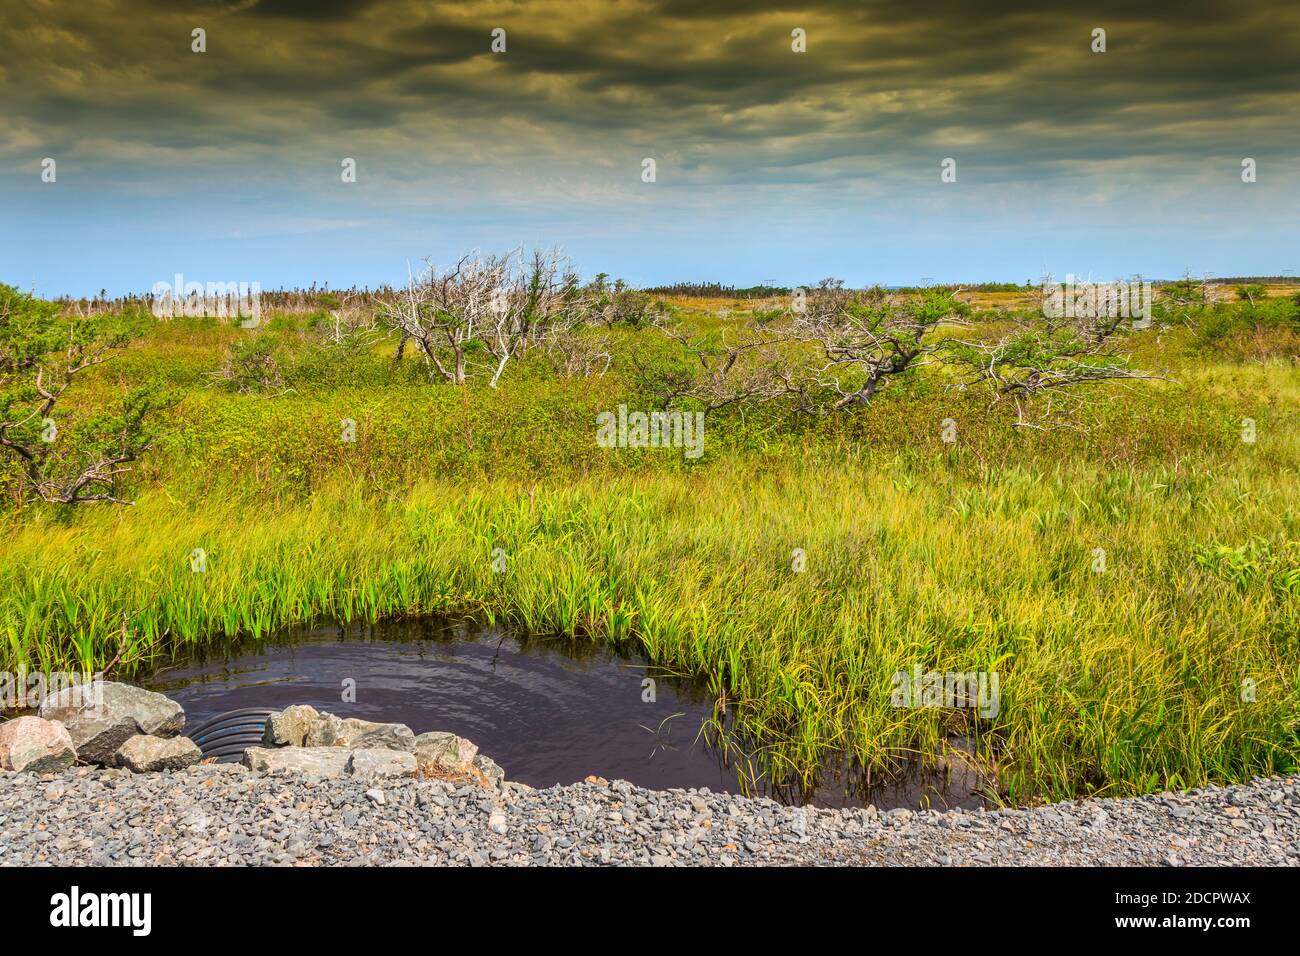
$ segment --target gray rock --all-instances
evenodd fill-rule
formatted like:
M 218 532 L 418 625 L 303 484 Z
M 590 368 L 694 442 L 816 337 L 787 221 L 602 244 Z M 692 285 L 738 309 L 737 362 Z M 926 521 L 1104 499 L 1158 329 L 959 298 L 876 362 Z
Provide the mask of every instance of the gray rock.
M 345 771 L 357 755 L 342 747 L 253 750 L 252 762 L 267 766 L 257 750 L 283 761 L 329 760 L 339 772 L 326 781 L 305 773 L 271 774 L 231 765 L 200 765 L 162 775 L 83 766 L 52 777 L 0 771 L 0 866 L 32 866 L 75 860 L 90 865 L 403 865 L 494 864 L 591 865 L 985 865 L 1296 865 L 1300 860 L 1300 776 L 1154 798 L 1088 800 L 994 812 L 920 812 L 906 820 L 868 808 L 792 809 L 764 799 L 678 790 L 651 792 L 617 781 L 529 789 L 509 782 L 493 792 L 463 780 L 393 778 L 371 781 Z M 1181 821 L 1169 813 L 1171 802 L 1196 808 L 1195 816 Z M 1090 822 L 1103 808 L 1111 821 L 1099 830 Z M 361 757 L 403 762 L 399 752 Z M 1224 816 L 1225 808 L 1240 809 L 1239 818 Z M 1234 822 L 1261 826 L 1236 829 Z
M 116 753 L 114 763 L 138 773 L 183 769 L 197 764 L 203 757 L 197 744 L 189 738 L 183 737 L 164 738 L 150 735 L 137 735 L 128 739 Z
M 447 775 L 467 775 L 471 773 L 478 750 L 474 743 L 453 733 L 447 732 L 431 732 L 418 735 L 414 742 L 414 751 L 422 776 L 439 777 Z
M 473 767 L 483 775 L 490 787 L 499 788 L 505 783 L 505 773 L 503 769 L 488 757 L 482 754 L 477 754 L 473 759 Z
M 33 773 L 59 772 L 72 766 L 77 761 L 77 754 L 71 737 L 62 722 L 31 716 L 22 716 L 0 723 L 0 768 L 12 771 L 27 771 Z
M 180 705 L 161 694 L 125 684 L 109 681 L 98 681 L 66 688 L 42 701 L 38 713 L 42 718 L 61 721 L 66 726 L 82 760 L 107 764 L 128 737 L 138 734 L 169 737 L 179 734 L 185 723 L 185 715 Z
M 280 712 L 269 715 L 266 722 L 263 740 L 267 747 L 304 746 L 307 735 L 311 729 L 321 718 L 321 714 L 309 705 L 293 705 Z
M 74 721 L 69 731 L 80 760 L 86 762 L 111 767 L 118 749 L 130 738 L 140 734 L 140 729 L 135 719 L 128 716 L 120 716 L 114 719 L 96 719 L 88 717 Z
M 379 723 L 352 718 L 341 719 L 331 714 L 321 714 L 322 720 L 317 722 L 308 733 L 305 746 L 330 746 L 360 749 L 386 749 L 410 753 L 414 750 L 415 736 L 412 730 L 405 725 L 393 723 Z
M 393 778 L 413 777 L 417 769 L 416 758 L 414 754 L 385 749 L 360 749 L 351 752 L 347 767 L 349 773 L 366 781 Z
M 415 735 L 408 726 L 394 723 L 379 723 L 352 718 L 342 718 L 327 712 L 319 712 L 308 705 L 294 705 L 268 718 L 262 741 L 269 747 L 338 747 L 356 749 L 386 749 L 413 753 L 415 742 Z
M 281 771 L 298 773 L 321 778 L 345 776 L 352 755 L 350 751 L 334 747 L 289 747 L 277 749 L 255 748 L 246 749 L 243 762 L 250 770 L 272 772 Z

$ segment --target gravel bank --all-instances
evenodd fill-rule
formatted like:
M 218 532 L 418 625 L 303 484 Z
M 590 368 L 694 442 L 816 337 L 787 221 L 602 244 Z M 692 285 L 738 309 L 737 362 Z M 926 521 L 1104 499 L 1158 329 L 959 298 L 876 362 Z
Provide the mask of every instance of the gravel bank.
M 1098 800 L 1013 811 L 961 812 L 790 809 L 773 802 L 698 791 L 646 791 L 622 782 L 597 782 L 535 790 L 509 783 L 501 793 L 422 780 L 388 780 L 374 786 L 349 778 L 312 782 L 299 776 L 254 772 L 238 766 L 202 766 L 174 772 L 136 775 L 124 770 L 77 768 L 52 776 L 0 773 L 0 864 L 356 865 L 361 864 L 630 864 L 1089 865 L 1300 865 L 1300 776 L 1260 780 L 1247 785 L 1120 800 Z

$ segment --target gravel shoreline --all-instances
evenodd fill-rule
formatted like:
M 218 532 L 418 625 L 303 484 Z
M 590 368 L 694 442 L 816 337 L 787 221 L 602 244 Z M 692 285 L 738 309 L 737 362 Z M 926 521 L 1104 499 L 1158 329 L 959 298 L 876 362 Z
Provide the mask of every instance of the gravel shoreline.
M 927 812 L 788 808 L 771 801 L 700 791 L 648 791 L 621 781 L 595 781 L 538 790 L 508 783 L 500 792 L 430 780 L 393 779 L 371 784 L 350 777 L 314 781 L 299 775 L 262 773 L 231 765 L 207 765 L 174 772 L 145 774 L 82 767 L 51 775 L 0 773 L 0 865 L 617 865 L 1300 865 L 1300 776 L 1254 780 L 1250 784 L 1128 799 L 1100 799 L 1019 810 Z

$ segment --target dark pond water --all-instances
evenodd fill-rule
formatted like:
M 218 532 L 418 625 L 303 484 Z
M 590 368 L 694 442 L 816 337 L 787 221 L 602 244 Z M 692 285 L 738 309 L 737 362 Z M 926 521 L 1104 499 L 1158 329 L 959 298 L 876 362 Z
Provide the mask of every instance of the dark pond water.
M 145 684 L 176 699 L 185 709 L 189 728 L 226 711 L 247 707 L 281 708 L 299 702 L 343 716 L 407 724 L 417 733 L 449 730 L 469 739 L 504 768 L 508 778 L 538 787 L 576 782 L 591 774 L 657 789 L 707 787 L 715 791 L 760 793 L 787 802 L 829 806 L 934 807 L 981 805 L 974 776 L 955 773 L 944 779 L 913 778 L 865 793 L 830 767 L 814 792 L 789 792 L 739 773 L 700 733 L 715 711 L 712 698 L 700 688 L 649 667 L 645 661 L 600 647 L 531 639 L 512 630 L 426 620 L 343 627 L 331 626 L 294 630 L 267 642 L 242 641 L 207 649 L 154 674 Z M 644 679 L 654 679 L 654 701 L 645 700 Z

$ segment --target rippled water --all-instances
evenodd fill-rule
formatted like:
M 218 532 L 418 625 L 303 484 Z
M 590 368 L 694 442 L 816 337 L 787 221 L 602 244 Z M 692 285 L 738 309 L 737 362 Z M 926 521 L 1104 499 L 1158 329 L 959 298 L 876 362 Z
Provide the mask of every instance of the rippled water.
M 235 642 L 199 653 L 154 675 L 146 684 L 183 704 L 190 728 L 220 713 L 244 707 L 280 708 L 299 702 L 346 717 L 408 724 L 415 732 L 452 731 L 471 740 L 505 769 L 508 778 L 539 787 L 579 781 L 590 774 L 658 789 L 700 787 L 726 792 L 745 792 L 738 775 L 699 734 L 713 713 L 713 701 L 700 688 L 648 667 L 642 659 L 618 655 L 608 648 L 531 639 L 507 629 L 456 625 L 436 620 L 413 620 L 362 626 L 296 629 L 268 642 Z M 773 792 L 759 781 L 758 791 L 789 802 L 835 805 L 917 806 L 924 797 L 935 806 L 978 806 L 971 780 L 955 779 L 940 787 L 915 779 L 865 795 L 850 791 L 842 777 L 830 771 L 814 794 Z M 655 680 L 655 700 L 645 700 L 644 679 Z M 355 702 L 344 699 L 349 687 L 355 687 Z

